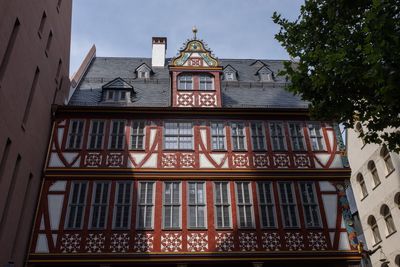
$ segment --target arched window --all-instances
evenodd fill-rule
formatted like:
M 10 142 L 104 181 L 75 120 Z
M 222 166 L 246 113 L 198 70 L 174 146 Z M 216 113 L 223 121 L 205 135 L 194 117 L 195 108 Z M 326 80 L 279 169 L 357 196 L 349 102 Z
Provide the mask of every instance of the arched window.
M 400 255 L 397 255 L 395 258 L 395 262 L 396 266 L 400 267 Z
M 387 148 L 385 147 L 383 147 L 381 151 L 381 156 L 383 159 L 385 163 L 386 170 L 386 174 L 390 174 L 394 169 L 394 166 L 389 152 Z
M 389 235 L 396 231 L 395 225 L 389 208 L 387 205 L 382 205 L 381 210 L 381 214 L 384 218 L 386 224 L 387 234 L 388 235 Z
M 363 136 L 364 136 L 364 132 L 362 126 L 363 125 L 359 122 L 357 122 L 355 128 L 356 130 L 359 134 L 361 140 L 363 144 L 364 146 L 365 144 L 365 142 Z
M 374 185 L 374 187 L 378 186 L 381 182 L 377 171 L 376 166 L 374 162 L 374 161 L 370 160 L 368 164 L 368 168 L 371 173 L 373 179 Z
M 200 76 L 199 74 L 199 90 L 214 90 L 214 82 L 213 76 L 205 74 L 201 74 Z
M 372 234 L 373 234 L 374 244 L 376 244 L 380 242 L 381 241 L 381 237 L 380 235 L 378 226 L 376 220 L 374 216 L 370 215 L 368 219 L 368 223 L 371 228 Z
M 357 176 L 357 182 L 359 183 L 361 191 L 361 199 L 365 198 L 368 194 L 368 193 L 364 179 L 362 174 L 360 172 Z
M 395 194 L 394 201 L 396 205 L 400 208 L 400 192 L 399 192 Z
M 192 75 L 180 75 L 178 78 L 178 89 L 181 90 L 193 90 L 193 79 Z

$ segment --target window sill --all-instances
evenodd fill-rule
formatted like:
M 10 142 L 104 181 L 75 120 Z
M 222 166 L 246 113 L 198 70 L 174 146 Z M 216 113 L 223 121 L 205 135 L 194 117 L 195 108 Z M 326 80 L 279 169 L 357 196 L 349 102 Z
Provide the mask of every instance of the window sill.
M 129 151 L 132 152 L 144 152 L 145 151 L 144 147 L 143 149 L 134 149 L 130 148 Z
M 253 231 L 257 229 L 253 226 L 251 227 L 240 227 L 239 225 L 238 230 L 244 231 L 248 230 L 249 231 Z
M 375 186 L 371 189 L 374 190 L 382 183 L 380 181 L 378 184 L 374 185 Z
M 136 231 L 154 231 L 154 228 L 136 228 Z
M 210 151 L 215 152 L 227 152 L 227 150 L 225 149 L 213 149 Z
M 253 152 L 256 153 L 266 153 L 267 151 L 267 149 L 256 149 L 258 150 L 253 149 Z
M 215 230 L 218 231 L 228 231 L 234 229 L 231 227 L 216 227 Z
M 383 241 L 381 240 L 372 245 L 372 247 L 376 247 L 378 245 Z
M 123 148 L 108 148 L 108 151 L 111 152 L 120 152 L 126 150 Z
M 234 149 L 236 150 L 232 150 L 232 152 L 248 152 L 248 150 L 244 149 Z
M 166 231 L 182 231 L 182 228 L 164 228 L 161 230 Z
M 319 230 L 323 229 L 323 226 L 305 226 L 306 229 L 315 230 Z
M 363 201 L 367 196 L 368 198 L 368 194 L 367 194 L 361 198 L 360 201 Z
M 104 150 L 103 148 L 88 148 L 85 150 L 92 152 L 100 152 Z
M 165 149 L 164 147 L 163 151 L 168 152 L 178 152 L 182 151 L 189 152 L 195 152 L 195 150 L 193 149 Z
M 393 235 L 398 231 L 396 230 L 395 230 L 392 232 L 387 235 L 386 234 L 386 238 L 388 238 Z
M 209 229 L 205 228 L 191 228 L 189 226 L 187 230 L 190 231 L 206 231 Z
M 393 168 L 389 173 L 388 171 L 388 175 L 387 173 L 385 177 L 386 177 L 386 178 L 392 174 L 395 170 L 395 168 Z

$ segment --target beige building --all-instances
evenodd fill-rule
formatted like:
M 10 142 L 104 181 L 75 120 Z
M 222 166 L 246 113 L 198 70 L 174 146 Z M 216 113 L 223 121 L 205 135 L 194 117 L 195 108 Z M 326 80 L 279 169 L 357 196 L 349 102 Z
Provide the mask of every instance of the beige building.
M 351 181 L 358 210 L 368 249 L 373 252 L 370 256 L 371 263 L 374 267 L 383 266 L 400 266 L 400 233 L 397 231 L 400 230 L 400 158 L 399 154 L 389 152 L 385 147 L 373 144 L 364 144 L 363 140 L 358 138 L 358 134 L 362 129 L 361 124 L 357 123 L 356 130 L 350 130 L 348 134 L 348 152 L 350 164 L 352 170 Z

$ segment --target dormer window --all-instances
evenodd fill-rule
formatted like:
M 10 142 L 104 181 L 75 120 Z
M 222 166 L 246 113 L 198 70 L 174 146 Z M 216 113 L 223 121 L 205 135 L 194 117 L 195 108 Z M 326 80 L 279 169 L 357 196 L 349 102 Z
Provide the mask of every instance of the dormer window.
M 103 101 L 108 102 L 130 102 L 130 100 L 134 93 L 133 87 L 128 83 L 121 78 L 116 78 L 103 86 L 102 88 L 103 92 Z
M 199 90 L 214 90 L 214 88 L 213 77 L 209 75 L 200 75 L 199 78 Z
M 192 75 L 182 75 L 177 79 L 179 80 L 178 85 L 178 89 L 181 90 L 193 90 L 193 79 Z
M 258 70 L 257 73 L 261 82 L 269 82 L 273 81 L 273 72 L 266 66 L 264 66 Z
M 228 65 L 224 68 L 223 73 L 224 77 L 223 75 L 225 81 L 236 81 L 237 79 L 237 72 L 232 66 Z
M 137 72 L 137 78 L 142 79 L 146 79 L 150 78 L 150 73 L 151 75 L 152 69 L 145 63 L 144 63 L 137 67 L 135 71 Z

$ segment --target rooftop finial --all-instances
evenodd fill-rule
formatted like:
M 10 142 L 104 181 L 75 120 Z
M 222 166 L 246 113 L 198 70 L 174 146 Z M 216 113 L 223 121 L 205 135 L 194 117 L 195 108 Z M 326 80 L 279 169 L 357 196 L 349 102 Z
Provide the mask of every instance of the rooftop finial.
M 194 35 L 194 39 L 196 40 L 197 36 L 197 31 L 198 31 L 196 27 L 197 26 L 193 26 L 192 31 Z

